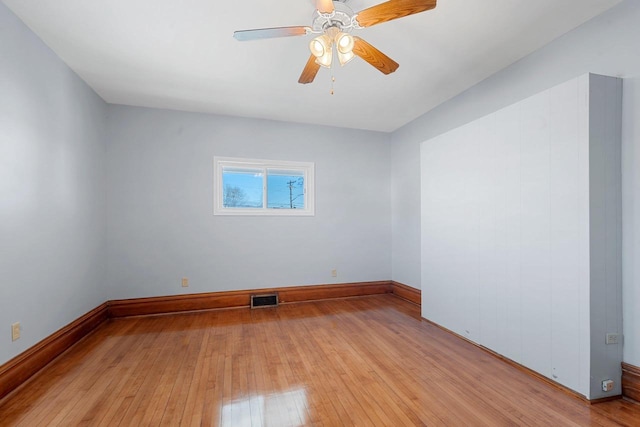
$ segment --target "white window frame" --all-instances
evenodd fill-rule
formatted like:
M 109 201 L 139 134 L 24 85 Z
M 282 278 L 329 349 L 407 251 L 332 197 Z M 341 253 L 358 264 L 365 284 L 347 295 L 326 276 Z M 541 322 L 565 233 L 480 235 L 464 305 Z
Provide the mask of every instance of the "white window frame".
M 214 156 L 214 215 L 266 216 L 315 216 L 315 195 L 314 188 L 315 166 L 313 162 L 282 161 L 225 157 Z M 225 207 L 223 203 L 223 170 L 226 167 L 256 169 L 263 169 L 263 208 L 235 208 Z M 281 169 L 299 171 L 304 174 L 304 194 L 305 200 L 304 209 L 275 209 L 266 207 L 267 195 L 267 169 Z

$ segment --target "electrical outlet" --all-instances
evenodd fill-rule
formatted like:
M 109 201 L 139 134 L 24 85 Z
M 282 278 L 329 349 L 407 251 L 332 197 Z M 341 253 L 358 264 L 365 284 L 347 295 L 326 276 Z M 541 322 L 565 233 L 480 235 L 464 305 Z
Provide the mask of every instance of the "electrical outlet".
M 188 287 L 189 285 L 189 279 L 187 278 L 182 278 L 182 279 L 181 283 L 182 287 Z
M 337 271 L 338 270 L 334 269 L 332 270 L 331 271 L 331 276 L 333 277 L 337 277 Z
M 19 339 L 20 337 L 20 322 L 16 322 L 12 324 L 11 325 L 11 329 L 12 341 L 15 341 Z
M 606 336 L 606 345 L 609 345 L 618 344 L 619 335 L 616 333 L 607 333 Z
M 612 391 L 614 388 L 614 381 L 610 380 L 606 380 L 602 381 L 602 391 L 607 392 Z

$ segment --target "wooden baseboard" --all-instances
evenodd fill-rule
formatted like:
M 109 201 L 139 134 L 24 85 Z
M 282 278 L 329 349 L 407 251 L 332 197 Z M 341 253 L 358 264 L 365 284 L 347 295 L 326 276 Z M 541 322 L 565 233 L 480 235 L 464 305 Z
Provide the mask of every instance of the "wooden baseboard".
M 142 315 L 161 314 L 201 310 L 240 307 L 249 307 L 251 295 L 278 292 L 280 303 L 290 303 L 326 299 L 383 294 L 391 293 L 413 303 L 420 304 L 420 291 L 400 283 L 388 281 L 365 282 L 288 287 L 169 296 L 108 301 L 46 338 L 0 367 L 0 399 L 12 391 L 107 319 L 112 318 Z
M 622 395 L 626 398 L 640 403 L 640 367 L 639 367 L 623 362 L 622 365 Z
M 414 304 L 421 305 L 421 290 L 403 284 L 395 281 L 391 281 L 392 291 L 393 294 Z
M 12 391 L 70 347 L 80 340 L 108 318 L 107 303 L 104 303 L 74 321 L 7 362 L 0 366 L 0 399 Z
M 273 288 L 193 294 L 108 301 L 109 317 L 124 317 L 142 315 L 174 313 L 179 312 L 226 308 L 245 307 L 250 306 L 250 295 L 255 294 L 261 294 L 277 292 L 281 303 L 288 303 L 337 298 L 383 294 L 392 292 L 392 287 L 390 281 L 379 281 L 375 282 L 365 282 Z
M 121 317 L 223 308 L 249 307 L 251 295 L 277 292 L 281 303 L 288 303 L 327 299 L 390 293 L 415 304 L 421 305 L 421 290 L 393 281 L 366 282 L 288 287 L 169 296 L 107 301 L 4 364 L 0 366 L 0 400 L 110 317 Z M 591 404 L 618 398 L 614 397 L 589 401 L 583 396 L 555 382 L 532 370 L 431 321 L 423 319 L 427 322 L 459 338 L 464 340 L 524 372 L 545 382 L 573 396 Z M 625 398 L 640 402 L 640 368 L 623 362 L 622 367 L 622 393 Z

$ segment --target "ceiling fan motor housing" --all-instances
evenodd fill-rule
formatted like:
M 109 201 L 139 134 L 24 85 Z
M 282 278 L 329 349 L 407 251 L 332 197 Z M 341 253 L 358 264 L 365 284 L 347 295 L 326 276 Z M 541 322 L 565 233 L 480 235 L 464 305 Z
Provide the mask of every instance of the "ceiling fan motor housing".
M 315 11 L 312 18 L 313 20 L 311 27 L 313 33 L 322 33 L 333 26 L 344 32 L 349 32 L 357 26 L 357 22 L 354 18 L 355 14 L 351 8 L 341 1 L 334 1 L 334 11 L 328 14 L 324 14 L 318 11 Z

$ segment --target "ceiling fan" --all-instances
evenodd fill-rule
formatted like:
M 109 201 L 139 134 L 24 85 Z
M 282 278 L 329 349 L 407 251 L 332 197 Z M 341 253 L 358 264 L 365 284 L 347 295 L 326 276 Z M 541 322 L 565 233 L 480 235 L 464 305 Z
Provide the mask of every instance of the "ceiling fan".
M 333 54 L 334 46 L 340 63 L 344 65 L 356 56 L 361 58 L 385 74 L 390 74 L 398 68 L 399 64 L 361 38 L 350 34 L 352 30 L 360 29 L 436 8 L 436 0 L 390 0 L 355 13 L 344 3 L 348 0 L 315 0 L 316 8 L 311 26 L 296 26 L 256 29 L 235 31 L 234 36 L 237 40 L 242 41 L 313 34 L 318 34 L 309 44 L 311 54 L 303 70 L 298 82 L 302 84 L 312 83 L 320 67 L 330 68 L 333 60 Z

